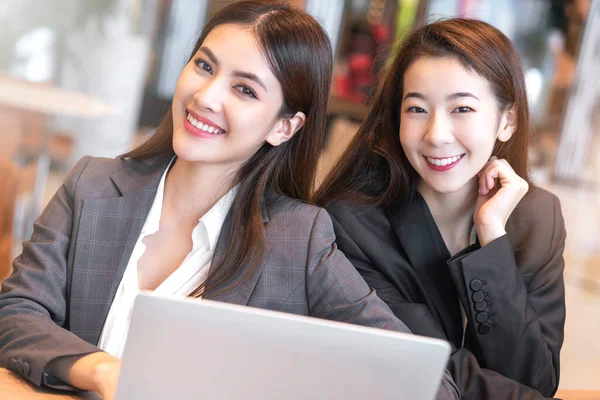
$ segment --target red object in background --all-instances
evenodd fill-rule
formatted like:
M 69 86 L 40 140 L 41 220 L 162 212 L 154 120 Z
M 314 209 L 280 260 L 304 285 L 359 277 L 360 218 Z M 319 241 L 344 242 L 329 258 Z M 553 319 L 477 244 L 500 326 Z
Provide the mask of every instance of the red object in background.
M 391 42 L 392 37 L 391 39 L 392 33 L 390 27 L 387 25 L 382 23 L 377 25 L 375 25 L 373 30 L 375 39 L 376 39 L 377 43 L 382 44 L 388 43 Z
M 371 88 L 374 82 L 372 71 L 373 67 L 374 58 L 371 54 L 361 53 L 356 53 L 349 56 L 348 67 L 349 82 L 352 89 L 352 94 L 364 100 L 369 96 Z
M 378 50 L 382 46 L 386 46 L 390 44 L 392 37 L 392 28 L 384 23 L 376 25 L 370 25 L 360 22 L 356 22 L 351 28 L 349 42 L 350 46 L 346 55 L 338 65 L 340 67 L 335 70 L 332 91 L 334 95 L 353 102 L 364 103 L 368 100 L 374 91 L 378 65 L 376 66 Z

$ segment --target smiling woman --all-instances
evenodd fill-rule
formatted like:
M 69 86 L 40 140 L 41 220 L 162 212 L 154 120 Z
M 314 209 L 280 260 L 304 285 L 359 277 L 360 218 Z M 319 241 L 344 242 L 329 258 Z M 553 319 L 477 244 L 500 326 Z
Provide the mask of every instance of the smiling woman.
M 469 193 L 476 193 L 477 180 L 472 180 L 488 161 L 496 143 L 505 144 L 514 133 L 516 126 L 514 106 L 506 111 L 501 109 L 487 80 L 476 73 L 467 69 L 456 59 L 423 56 L 415 60 L 406 70 L 404 81 L 404 93 L 400 113 L 400 141 L 406 157 L 419 176 L 419 192 L 426 198 L 433 195 L 432 192 L 456 193 L 452 196 L 470 197 Z M 528 131 L 520 133 L 528 136 Z M 438 172 L 448 171 L 444 175 Z
M 559 385 L 559 356 L 564 334 L 565 311 L 563 282 L 565 231 L 559 201 L 554 195 L 533 186 L 529 180 L 527 158 L 530 133 L 528 108 L 522 69 L 517 52 L 507 37 L 490 25 L 478 20 L 452 19 L 423 26 L 407 36 L 389 65 L 364 123 L 340 161 L 316 194 L 316 201 L 331 212 L 338 246 L 399 318 L 415 333 L 446 339 L 455 347 L 448 367 L 465 399 L 535 399 L 553 395 Z
M 245 25 L 225 24 L 214 28 L 181 73 L 173 100 L 173 148 L 179 159 L 193 162 L 221 164 L 225 168 L 238 168 L 265 143 L 275 147 L 289 140 L 303 125 L 306 119 L 304 112 L 282 112 L 283 95 L 280 83 L 271 71 L 268 61 L 263 55 L 251 31 Z M 285 126 L 277 126 L 285 113 Z M 198 141 L 197 139 L 217 139 Z
M 326 107 L 331 79 L 332 52 L 327 36 L 317 21 L 302 11 L 271 1 L 241 1 L 224 8 L 206 24 L 178 81 L 171 109 L 149 141 L 118 159 L 84 158 L 75 166 L 38 221 L 32 237 L 14 263 L 14 274 L 3 283 L 0 295 L 0 364 L 35 383 L 56 387 L 72 386 L 101 393 L 108 400 L 115 390 L 133 300 L 142 289 L 164 296 L 192 296 L 405 332 L 409 330 L 374 293 L 336 246 L 331 220 L 324 210 L 307 204 L 324 133 Z M 445 399 L 459 397 L 452 379 L 446 372 L 437 396 Z M 199 387 L 212 383 L 199 381 Z

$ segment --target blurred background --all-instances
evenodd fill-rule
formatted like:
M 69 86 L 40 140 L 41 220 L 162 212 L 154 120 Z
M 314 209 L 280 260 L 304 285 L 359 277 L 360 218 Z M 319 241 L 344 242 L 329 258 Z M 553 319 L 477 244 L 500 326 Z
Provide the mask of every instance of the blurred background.
M 230 1 L 188 0 L 0 0 L 0 282 L 10 271 L 10 260 L 20 252 L 21 243 L 31 235 L 31 225 L 76 161 L 84 155 L 114 157 L 146 139 L 168 109 L 177 78 L 205 21 Z M 561 389 L 600 389 L 600 279 L 600 111 L 600 0 L 289 0 L 294 5 L 305 9 L 320 21 L 330 36 L 336 61 L 328 115 L 328 135 L 319 166 L 319 181 L 335 162 L 356 131 L 373 90 L 378 72 L 400 37 L 413 26 L 444 17 L 465 16 L 485 20 L 503 31 L 515 44 L 522 58 L 536 135 L 530 153 L 534 182 L 560 196 L 567 227 L 566 267 L 567 313 L 566 338 L 562 353 Z

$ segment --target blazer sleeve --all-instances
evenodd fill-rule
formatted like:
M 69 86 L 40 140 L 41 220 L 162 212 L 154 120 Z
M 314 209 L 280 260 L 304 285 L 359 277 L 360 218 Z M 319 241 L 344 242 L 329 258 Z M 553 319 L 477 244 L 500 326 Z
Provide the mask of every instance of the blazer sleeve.
M 337 248 L 331 219 L 325 210 L 320 209 L 315 219 L 310 237 L 308 263 L 306 270 L 307 294 L 310 315 L 321 318 L 392 330 L 400 332 L 411 333 L 406 325 L 393 314 L 390 309 L 376 294 L 374 290 L 369 288 L 364 280 L 344 255 Z M 460 399 L 458 389 L 450 374 L 445 371 L 436 399 Z
M 564 265 L 563 253 L 566 233 L 558 199 L 553 194 L 550 201 L 539 205 L 537 210 L 529 210 L 529 216 L 535 216 L 540 208 L 545 208 L 547 213 L 522 221 L 533 226 L 527 229 L 535 230 L 530 243 L 515 243 L 515 246 L 527 247 L 528 252 L 536 254 L 527 261 L 530 265 L 518 265 L 509 233 L 481 248 L 467 249 L 449 260 L 448 265 L 469 323 L 468 342 L 472 343 L 482 365 L 533 388 L 548 396 L 552 396 L 558 388 L 559 376 L 559 355 L 563 340 L 565 317 L 565 299 L 563 275 Z M 532 204 L 521 211 L 528 210 Z
M 23 252 L 13 262 L 14 272 L 2 285 L 0 293 L 0 365 L 22 376 L 37 386 L 53 380 L 42 372 L 46 364 L 57 357 L 83 355 L 99 351 L 98 348 L 86 342 L 63 328 L 68 320 L 67 288 L 69 279 L 67 261 L 74 215 L 74 193 L 77 181 L 90 158 L 84 158 L 76 165 L 35 223 L 31 240 L 23 244 Z M 63 386 L 47 383 L 51 386 Z
M 369 260 L 353 237 L 345 229 L 333 212 L 332 217 L 338 246 L 363 277 L 371 288 L 375 289 L 379 297 L 386 303 L 398 318 L 404 322 L 413 333 L 420 335 L 448 340 L 440 323 L 431 313 L 425 304 L 410 302 L 390 280 Z M 458 387 L 461 399 L 516 400 L 532 400 L 545 398 L 541 393 L 498 372 L 482 367 L 477 358 L 468 348 L 453 348 L 447 368 Z

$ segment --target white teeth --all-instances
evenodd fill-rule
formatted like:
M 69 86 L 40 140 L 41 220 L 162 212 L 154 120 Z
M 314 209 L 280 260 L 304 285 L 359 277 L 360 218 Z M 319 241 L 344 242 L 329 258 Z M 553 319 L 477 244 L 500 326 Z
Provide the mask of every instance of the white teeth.
M 436 158 L 426 157 L 429 163 L 430 163 L 437 166 L 445 166 L 456 162 L 463 156 L 452 156 L 454 157 L 442 158 L 443 159 Z
M 187 118 L 187 119 L 192 125 L 201 130 L 209 133 L 213 133 L 217 134 L 218 133 L 222 133 L 219 129 L 209 125 L 201 123 L 201 122 L 195 119 L 192 115 L 188 113 Z

